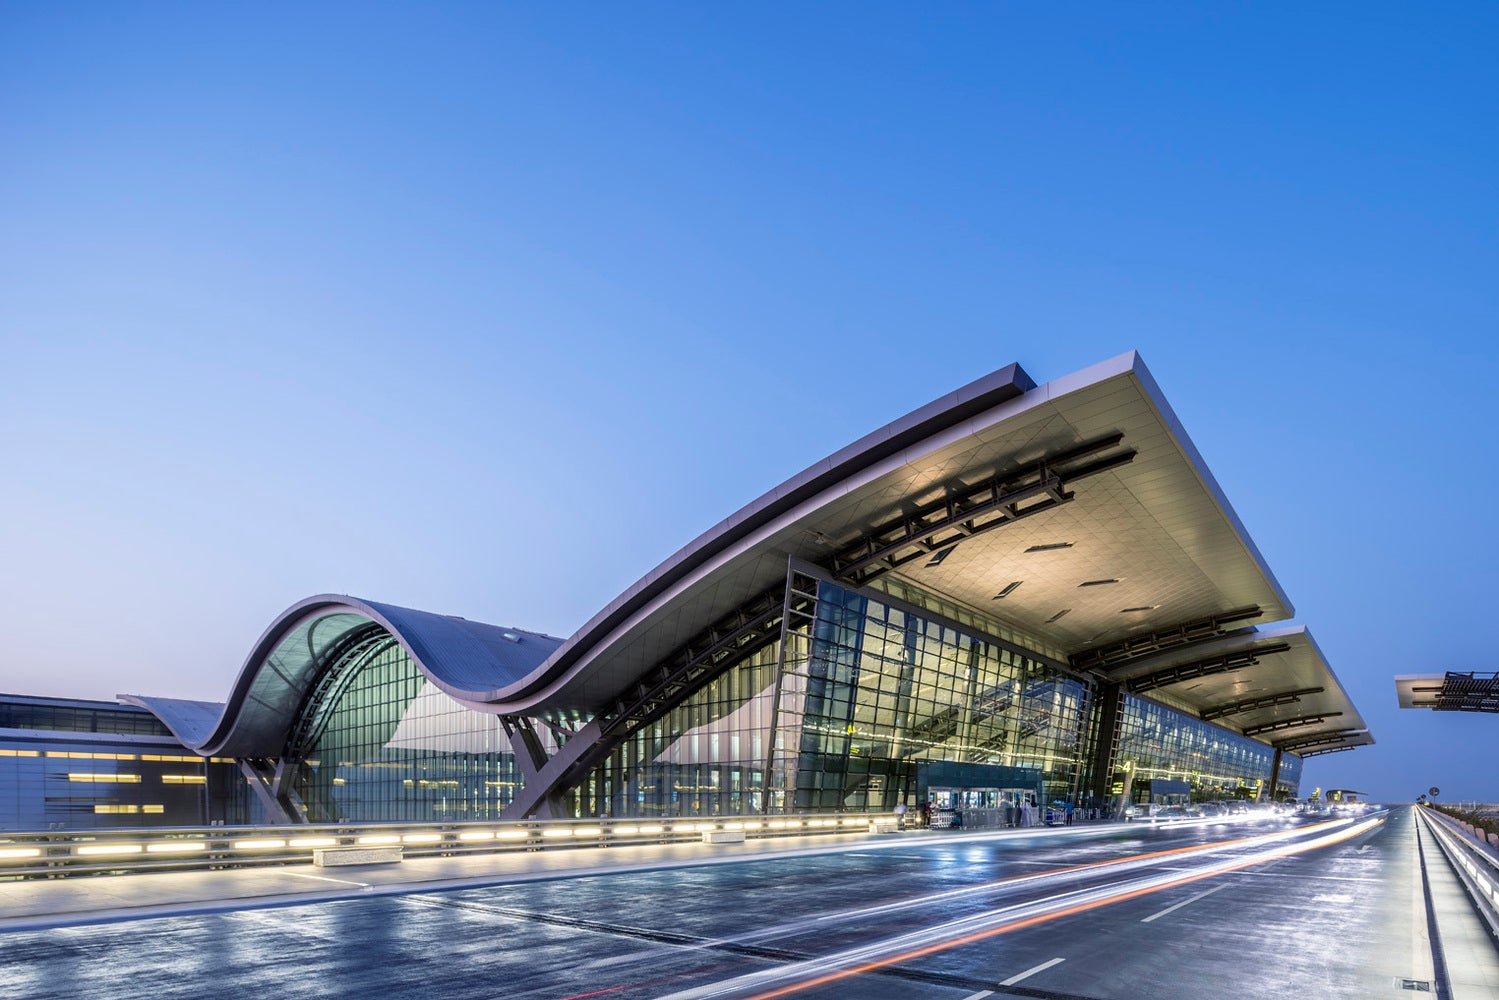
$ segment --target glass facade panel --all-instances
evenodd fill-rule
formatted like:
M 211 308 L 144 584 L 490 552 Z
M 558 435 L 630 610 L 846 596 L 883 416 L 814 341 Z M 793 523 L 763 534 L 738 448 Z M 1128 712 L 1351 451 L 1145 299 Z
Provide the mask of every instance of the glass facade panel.
M 727 671 L 666 715 L 628 738 L 578 791 L 577 810 L 584 815 L 649 816 L 737 815 L 761 812 L 774 716 L 779 644 L 774 644 Z
M 1120 735 L 1116 759 L 1117 763 L 1133 762 L 1136 798 L 1142 795 L 1142 780 L 1163 779 L 1188 782 L 1193 801 L 1257 797 L 1270 783 L 1274 749 L 1264 744 L 1143 699 L 1125 694 L 1121 701 Z M 1303 761 L 1291 755 L 1284 755 L 1278 787 L 1287 797 L 1297 797 Z
M 984 775 L 1024 775 L 1026 788 L 1045 787 L 1047 795 L 1067 796 L 1079 782 L 1088 692 L 1084 682 L 948 622 L 821 583 L 814 617 L 805 629 L 788 631 L 784 657 L 779 643 L 757 653 L 626 741 L 579 791 L 578 811 L 585 814 L 690 816 L 760 812 L 889 810 L 899 801 L 915 801 L 924 764 L 943 761 L 995 766 Z
M 313 821 L 426 822 L 494 819 L 511 800 L 522 779 L 497 716 L 466 709 L 429 682 L 401 646 L 388 636 L 329 667 L 330 673 L 316 686 L 321 696 L 304 705 L 293 729 L 294 740 L 306 741 L 291 753 L 303 760 L 294 784 Z
M 806 696 L 792 809 L 884 810 L 915 796 L 918 765 L 940 761 L 1022 768 L 1035 774 L 1048 798 L 1073 795 L 1082 779 L 1084 717 L 1089 701 L 1087 684 L 1062 671 L 950 623 L 823 583 L 806 671 Z

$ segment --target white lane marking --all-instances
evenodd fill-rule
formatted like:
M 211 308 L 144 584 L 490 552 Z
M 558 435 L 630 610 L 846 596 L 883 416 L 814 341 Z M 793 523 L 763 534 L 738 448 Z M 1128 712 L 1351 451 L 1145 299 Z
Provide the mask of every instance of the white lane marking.
M 1038 973 L 1063 962 L 1063 958 L 1058 957 L 1027 970 L 1001 982 L 1000 985 L 1007 987 L 1018 983 Z
M 1223 883 L 1194 895 L 1182 901 L 1145 918 L 1140 922 L 1151 922 L 1189 904 L 1227 887 L 1229 883 Z
M 291 875 L 296 877 L 300 877 L 363 887 L 369 888 L 370 884 L 361 882 L 287 871 L 283 871 L 279 874 Z
M 972 994 L 969 996 L 962 999 L 965 1000 L 981 1000 L 994 994 L 992 990 L 984 990 Z

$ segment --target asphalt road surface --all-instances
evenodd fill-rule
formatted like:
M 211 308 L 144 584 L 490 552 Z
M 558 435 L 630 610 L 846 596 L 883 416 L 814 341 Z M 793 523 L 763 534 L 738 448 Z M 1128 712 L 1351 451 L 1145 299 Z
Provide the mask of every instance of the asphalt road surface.
M 434 892 L 0 935 L 0 997 L 30 1000 L 355 997 L 383 1000 L 774 997 L 823 998 L 1226 998 L 1392 998 L 1419 995 L 1399 988 L 1400 977 L 1429 977 L 1412 812 L 1404 808 L 1336 822 L 1118 826 L 1054 836 L 957 842 L 936 831 L 808 857 L 446 892 Z

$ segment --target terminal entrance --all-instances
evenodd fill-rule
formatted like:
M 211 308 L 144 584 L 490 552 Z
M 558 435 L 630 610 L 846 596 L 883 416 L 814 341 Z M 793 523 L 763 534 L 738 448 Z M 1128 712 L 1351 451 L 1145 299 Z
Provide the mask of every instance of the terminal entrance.
M 1040 822 L 1036 788 L 965 788 L 933 787 L 928 790 L 930 822 L 934 828 L 952 828 L 961 813 L 961 826 L 965 828 L 996 828 L 1021 826 L 1028 810 L 1033 824 Z
M 1016 827 L 1043 824 L 1046 806 L 1042 793 L 1042 775 L 1038 769 L 944 761 L 921 762 L 916 772 L 916 799 L 908 804 L 925 813 L 930 826 L 939 829 L 956 827 L 982 829 Z

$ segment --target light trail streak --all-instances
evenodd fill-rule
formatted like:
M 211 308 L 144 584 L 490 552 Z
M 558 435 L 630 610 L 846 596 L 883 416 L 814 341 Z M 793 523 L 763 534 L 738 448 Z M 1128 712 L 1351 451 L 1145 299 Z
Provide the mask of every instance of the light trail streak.
M 759 941 L 827 929 L 827 925 L 948 903 L 968 897 L 1012 889 L 1040 881 L 1072 878 L 1103 871 L 1124 871 L 1153 866 L 1161 858 L 1189 858 L 1214 854 L 1226 850 L 1295 839 L 1318 830 L 1328 830 L 1351 824 L 1351 819 L 1339 819 L 1309 826 L 1203 844 L 1192 845 L 1028 873 L 989 881 L 975 885 L 855 908 L 839 910 L 734 936 L 706 940 L 694 948 L 710 948 L 753 943 Z
M 1378 817 L 1307 841 L 1279 845 L 1247 856 L 1205 865 L 1193 872 L 1150 876 L 1091 889 L 1077 890 L 945 923 L 825 957 L 741 976 L 729 980 L 672 994 L 665 1000 L 704 1000 L 772 988 L 752 995 L 752 1000 L 771 1000 L 996 936 L 1271 861 L 1325 847 L 1359 835 L 1384 821 Z M 1342 820 L 1289 832 L 1291 837 L 1344 825 L 1352 821 Z M 1283 834 L 1247 839 L 1264 843 L 1291 839 Z M 1183 854 L 1182 848 L 1160 854 Z

